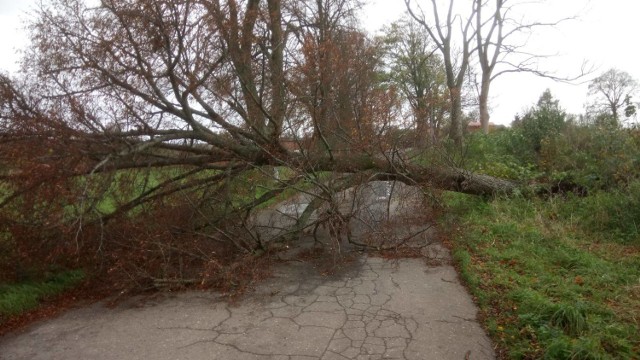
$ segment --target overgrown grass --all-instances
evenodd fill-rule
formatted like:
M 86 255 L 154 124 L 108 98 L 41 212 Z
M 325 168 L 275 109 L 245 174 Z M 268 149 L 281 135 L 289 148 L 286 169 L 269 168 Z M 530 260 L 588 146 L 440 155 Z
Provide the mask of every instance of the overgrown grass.
M 168 168 L 137 170 L 123 170 L 107 175 L 94 175 L 97 179 L 90 180 L 90 184 L 97 184 L 98 186 L 90 189 L 89 197 L 94 199 L 95 203 L 95 208 L 99 214 L 106 215 L 110 214 L 117 210 L 121 205 L 125 204 L 170 179 L 178 176 L 187 171 L 178 167 L 166 167 Z M 211 170 L 207 170 L 193 176 L 192 179 L 199 179 L 215 175 L 219 171 Z M 130 215 L 134 216 L 140 212 L 142 207 L 138 207 L 129 211 Z M 177 185 L 184 184 L 187 180 L 183 179 L 176 182 Z M 108 184 L 107 188 L 100 188 L 104 184 Z M 106 181 L 105 177 L 110 178 L 110 181 Z M 74 207 L 79 204 L 73 204 Z M 84 178 L 81 182 L 85 182 Z
M 19 314 L 37 307 L 40 301 L 45 298 L 57 295 L 77 285 L 84 279 L 85 275 L 82 270 L 73 270 L 57 273 L 42 281 L 27 281 L 15 284 L 0 284 L 0 321 L 6 317 Z
M 523 198 L 499 199 L 489 202 L 473 197 L 456 194 L 446 194 L 446 201 L 451 211 L 448 220 L 460 230 L 454 242 L 454 256 L 460 267 L 462 276 L 479 302 L 486 326 L 494 340 L 506 351 L 506 357 L 516 359 L 640 359 L 640 237 L 630 215 L 626 216 L 624 212 L 637 214 L 640 185 L 636 184 L 624 196 L 622 192 L 600 192 L 586 198 L 527 199 Z

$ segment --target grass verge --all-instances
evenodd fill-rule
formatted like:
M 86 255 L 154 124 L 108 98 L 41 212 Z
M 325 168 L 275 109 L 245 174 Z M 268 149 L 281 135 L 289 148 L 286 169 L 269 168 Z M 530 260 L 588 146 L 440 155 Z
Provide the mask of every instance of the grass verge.
M 83 270 L 72 270 L 59 273 L 48 278 L 42 281 L 31 281 L 13 284 L 0 284 L 0 324 L 5 319 L 11 316 L 18 315 L 32 309 L 37 307 L 41 300 L 57 295 L 79 284 L 85 277 Z
M 616 231 L 605 232 L 601 225 L 594 227 L 594 200 L 613 199 L 602 194 L 587 198 L 526 199 L 522 198 L 500 199 L 489 202 L 473 197 L 452 193 L 446 195 L 446 202 L 450 210 L 447 221 L 459 230 L 453 242 L 454 257 L 460 267 L 461 275 L 477 299 L 486 328 L 499 348 L 501 358 L 524 359 L 640 359 L 640 237 L 627 231 L 623 237 Z

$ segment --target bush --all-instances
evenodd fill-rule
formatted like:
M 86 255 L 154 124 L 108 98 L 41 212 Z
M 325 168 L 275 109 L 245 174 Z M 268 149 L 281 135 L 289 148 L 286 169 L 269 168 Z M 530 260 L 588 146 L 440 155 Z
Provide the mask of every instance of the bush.
M 633 245 L 640 245 L 640 179 L 623 188 L 608 190 L 599 190 L 584 199 L 570 199 L 561 206 L 561 216 L 566 220 L 572 219 L 575 223 L 579 223 L 582 229 L 586 232 L 598 235 L 601 241 L 611 241 Z
M 518 145 L 525 151 L 521 152 L 521 156 L 530 156 L 539 154 L 541 150 L 543 142 L 546 139 L 555 137 L 565 127 L 566 113 L 560 108 L 558 100 L 554 99 L 548 88 L 541 96 L 536 106 L 523 115 L 521 119 L 516 119 L 513 124 L 514 129 L 520 133 L 519 139 L 521 143 Z
M 469 139 L 468 143 L 467 158 L 471 165 L 471 169 L 488 175 L 515 180 L 530 181 L 540 176 L 537 166 L 540 154 L 544 145 L 555 138 L 566 126 L 567 115 L 560 107 L 558 101 L 554 99 L 548 89 L 541 96 L 536 106 L 532 108 L 523 115 L 515 120 L 512 128 L 496 131 L 488 135 L 480 134 L 473 134 Z
M 467 141 L 467 158 L 468 166 L 471 170 L 488 175 L 519 181 L 528 181 L 539 176 L 535 162 L 531 160 L 532 156 L 531 154 L 522 155 L 529 151 L 523 143 L 523 136 L 520 131 L 512 129 L 501 129 L 487 135 L 479 133 L 472 134 Z
M 567 127 L 560 136 L 545 139 L 542 144 L 539 165 L 541 170 L 549 174 L 551 178 L 559 179 L 569 179 L 591 189 L 605 189 L 617 187 L 624 187 L 634 180 L 640 178 L 640 139 L 635 130 L 616 128 L 600 128 L 592 126 L 585 126 L 573 125 Z

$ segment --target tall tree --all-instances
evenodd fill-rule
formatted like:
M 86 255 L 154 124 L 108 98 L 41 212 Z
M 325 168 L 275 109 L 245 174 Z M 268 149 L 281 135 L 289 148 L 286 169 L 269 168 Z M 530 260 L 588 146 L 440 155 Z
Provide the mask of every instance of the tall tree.
M 620 119 L 620 115 L 623 114 L 628 117 L 635 114 L 635 106 L 631 101 L 632 96 L 638 91 L 638 82 L 627 72 L 612 68 L 601 75 L 592 80 L 589 86 L 589 95 L 594 96 L 594 102 L 593 106 L 597 112 L 606 112 L 611 116 L 614 123 L 618 124 Z
M 488 105 L 491 84 L 497 77 L 506 73 L 524 72 L 560 81 L 573 81 L 585 75 L 585 68 L 581 69 L 581 73 L 573 77 L 560 77 L 538 68 L 537 60 L 545 55 L 532 54 L 523 49 L 526 45 L 525 41 L 517 40 L 519 35 L 527 35 L 537 28 L 556 26 L 572 18 L 566 18 L 550 21 L 526 21 L 515 17 L 514 13 L 518 6 L 531 5 L 530 2 L 514 0 L 474 0 L 476 49 L 481 75 L 479 94 L 479 105 L 480 121 L 484 132 L 488 134 L 490 115 Z
M 491 81 L 496 77 L 493 73 L 503 50 L 503 44 L 505 40 L 509 35 L 504 32 L 505 19 L 504 16 L 504 4 L 506 0 L 496 0 L 494 12 L 488 21 L 483 19 L 483 9 L 487 3 L 482 0 L 474 0 L 474 6 L 476 10 L 476 36 L 478 59 L 481 70 L 481 78 L 479 96 L 479 107 L 480 121 L 484 134 L 488 133 L 489 129 L 489 121 L 490 117 L 488 103 Z M 488 27 L 487 33 L 483 35 L 484 27 Z
M 304 114 L 312 121 L 314 141 L 317 149 L 325 151 L 332 157 L 355 147 L 370 144 L 376 116 L 385 114 L 384 110 L 376 112 L 370 111 L 374 102 L 387 103 L 383 98 L 386 94 L 378 85 L 377 71 L 381 65 L 381 56 L 380 47 L 351 25 L 355 22 L 355 11 L 360 5 L 354 1 L 318 0 L 293 4 L 295 19 L 299 26 L 296 35 L 300 40 L 300 51 L 301 57 L 296 60 L 297 65 L 292 69 L 296 80 L 292 84 L 297 103 L 304 107 Z
M 433 20 L 428 18 L 425 11 L 419 6 L 413 6 L 411 0 L 405 0 L 406 7 L 413 18 L 422 25 L 443 57 L 447 85 L 449 93 L 451 107 L 450 114 L 450 127 L 449 136 L 458 146 L 462 145 L 463 138 L 462 123 L 462 90 L 473 50 L 470 44 L 474 41 L 473 22 L 474 18 L 473 13 L 466 16 L 456 15 L 454 9 L 454 0 L 450 1 L 443 20 L 441 8 L 437 0 L 430 0 L 430 9 L 429 13 L 433 14 Z M 458 33 L 459 42 L 454 44 L 454 33 Z M 456 47 L 459 46 L 458 52 Z
M 433 142 L 437 141 L 440 129 L 444 121 L 450 107 L 446 97 L 446 77 L 443 63 L 425 30 L 410 17 L 396 22 L 386 29 L 384 38 L 389 66 L 390 77 L 394 84 L 398 87 L 409 104 L 413 114 L 417 135 L 420 139 L 420 143 Z

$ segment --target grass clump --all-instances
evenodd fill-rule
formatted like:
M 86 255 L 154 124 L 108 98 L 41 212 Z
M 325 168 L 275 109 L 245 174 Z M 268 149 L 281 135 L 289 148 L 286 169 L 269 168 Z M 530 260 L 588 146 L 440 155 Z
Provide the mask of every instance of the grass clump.
M 586 332 L 588 327 L 587 320 L 587 309 L 582 303 L 570 304 L 562 303 L 560 304 L 554 304 L 553 314 L 550 317 L 550 324 L 558 328 L 562 329 L 564 333 L 574 337 L 579 337 Z

